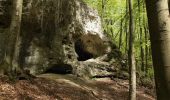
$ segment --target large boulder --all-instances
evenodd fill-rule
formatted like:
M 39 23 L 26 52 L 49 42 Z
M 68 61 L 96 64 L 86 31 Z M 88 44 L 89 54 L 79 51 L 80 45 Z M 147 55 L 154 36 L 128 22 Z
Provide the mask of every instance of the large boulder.
M 115 70 L 116 66 L 114 66 L 112 60 L 107 56 L 113 53 L 113 49 L 106 35 L 102 33 L 101 20 L 96 10 L 89 7 L 81 0 L 24 0 L 24 5 L 21 30 L 21 42 L 20 61 L 22 64 L 24 69 L 30 71 L 30 73 L 35 75 L 56 70 L 56 72 L 60 71 L 60 73 L 68 73 L 66 72 L 72 73 L 78 76 L 88 77 L 100 75 L 101 71 L 103 76 L 112 75 Z M 103 57 L 104 55 L 104 59 L 98 59 Z M 94 60 L 87 61 L 85 61 L 90 59 Z M 92 74 L 89 70 L 93 71 Z M 97 62 L 103 62 L 101 63 L 95 63 Z

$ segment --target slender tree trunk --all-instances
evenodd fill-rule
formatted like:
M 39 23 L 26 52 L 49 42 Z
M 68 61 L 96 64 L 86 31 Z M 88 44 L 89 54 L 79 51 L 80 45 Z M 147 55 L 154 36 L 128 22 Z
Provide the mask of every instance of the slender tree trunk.
M 145 37 L 144 35 L 145 39 L 145 67 L 144 68 L 145 76 L 148 75 L 148 54 L 150 54 L 148 51 L 148 33 L 147 29 L 149 29 L 147 27 L 148 25 L 146 21 L 145 14 L 143 14 L 143 28 L 145 35 L 144 33 Z M 143 4 L 143 9 L 145 12 L 145 1 Z
M 128 51 L 128 0 L 126 0 L 126 11 L 127 17 L 125 21 L 126 21 L 125 24 L 125 34 L 126 32 L 125 43 L 126 43 L 125 46 L 125 55 Z
M 129 82 L 129 100 L 136 100 L 136 69 L 135 62 L 134 47 L 134 43 L 133 45 L 134 39 L 134 25 L 133 10 L 132 0 L 129 0 L 129 13 L 130 17 L 129 28 L 130 33 L 129 38 L 129 50 L 128 54 L 129 64 L 130 77 Z
M 146 76 L 148 73 L 148 33 L 146 27 L 147 26 L 144 26 L 145 34 L 145 68 Z
M 141 63 L 141 69 L 143 72 L 145 67 L 144 64 L 144 55 L 143 44 L 143 40 L 142 29 L 141 20 L 141 16 L 140 12 L 141 14 L 140 4 L 140 0 L 138 0 L 138 10 L 139 16 L 138 14 L 139 18 L 139 33 L 140 37 L 139 35 L 140 39 L 140 49 Z
M 101 18 L 102 23 L 101 21 L 102 24 L 102 27 L 104 27 L 105 23 L 104 18 L 105 8 L 106 0 L 102 0 L 102 7 Z
M 168 0 L 168 2 L 169 12 L 170 14 L 170 0 Z
M 126 32 L 125 37 L 125 54 L 127 54 L 128 50 L 128 23 L 126 19 L 125 22 L 126 20 L 125 25 L 125 34 Z
M 141 59 L 141 68 L 144 73 L 145 69 L 144 58 L 144 52 L 143 45 L 142 40 L 143 42 L 142 37 L 143 37 L 142 32 L 142 28 L 140 28 L 140 51 L 141 55 L 140 53 Z
M 122 30 L 123 24 L 123 18 L 121 18 L 120 26 L 120 30 L 119 41 L 119 51 L 121 49 L 122 41 L 122 36 L 123 28 Z M 122 17 L 122 14 L 121 15 Z
M 170 98 L 170 23 L 169 10 L 167 0 L 146 0 L 146 4 L 147 12 L 149 27 L 151 41 L 152 53 L 153 63 L 155 75 L 155 79 L 157 96 L 157 100 L 169 100 Z
M 13 0 L 13 11 L 11 23 L 9 32 L 8 45 L 6 51 L 6 55 L 5 59 L 6 63 L 10 66 L 9 67 L 10 72 L 15 69 L 19 68 L 19 60 L 18 62 L 19 58 L 18 60 L 19 54 L 19 45 L 20 29 L 21 22 L 22 12 L 22 8 L 23 0 Z

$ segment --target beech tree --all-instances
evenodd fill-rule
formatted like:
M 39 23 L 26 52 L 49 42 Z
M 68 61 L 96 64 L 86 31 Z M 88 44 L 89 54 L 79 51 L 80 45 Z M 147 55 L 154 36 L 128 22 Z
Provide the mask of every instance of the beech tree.
M 129 35 L 129 49 L 128 53 L 129 67 L 130 74 L 129 85 L 129 100 L 136 100 L 136 68 L 134 52 L 134 43 L 133 45 L 134 39 L 134 24 L 133 11 L 133 7 L 132 3 L 133 5 L 132 1 L 134 0 L 128 0 L 129 4 L 129 14 L 130 18 L 129 25 L 129 32 L 130 30 Z
M 22 12 L 23 0 L 13 0 L 13 7 L 12 18 L 10 27 L 8 37 L 8 42 L 6 50 L 5 63 L 7 63 L 8 71 L 10 71 L 9 73 L 11 74 L 11 70 L 13 73 L 13 71 L 18 69 L 20 68 L 19 65 L 19 53 L 20 45 L 19 47 L 20 32 L 21 20 L 22 16 Z
M 160 100 L 169 100 L 170 96 L 170 57 L 170 20 L 169 13 L 168 0 L 146 0 L 146 4 L 148 20 L 150 34 L 151 42 L 152 53 L 153 63 L 155 75 L 156 90 L 157 94 L 157 99 Z

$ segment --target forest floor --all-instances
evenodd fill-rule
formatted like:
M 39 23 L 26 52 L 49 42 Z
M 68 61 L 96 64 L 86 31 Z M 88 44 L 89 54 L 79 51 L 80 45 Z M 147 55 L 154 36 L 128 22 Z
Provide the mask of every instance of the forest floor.
M 6 77 L 0 77 L 0 100 L 127 100 L 128 96 L 128 80 L 126 80 L 116 79 L 112 80 L 108 78 L 104 78 L 96 79 L 86 80 L 72 76 L 73 75 L 67 75 L 47 74 L 42 74 L 44 75 L 37 76 L 37 78 L 29 80 L 21 80 L 14 82 L 9 81 Z M 139 86 L 138 85 L 137 92 L 137 100 L 155 100 L 155 95 L 153 91 L 153 89 L 149 89 Z

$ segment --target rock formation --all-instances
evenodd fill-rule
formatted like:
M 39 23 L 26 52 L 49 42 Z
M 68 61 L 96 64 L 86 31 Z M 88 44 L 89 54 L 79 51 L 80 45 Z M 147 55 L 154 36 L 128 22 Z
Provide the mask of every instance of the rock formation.
M 109 55 L 113 54 L 115 48 L 113 48 L 108 40 L 107 35 L 102 33 L 101 22 L 100 18 L 96 10 L 89 7 L 81 0 L 25 0 L 24 5 L 23 16 L 21 30 L 21 44 L 20 61 L 25 70 L 29 70 L 31 74 L 35 74 L 34 75 L 52 71 L 60 72 L 65 73 L 72 73 L 78 76 L 86 77 L 105 76 L 113 75 L 113 73 L 117 71 L 117 66 L 121 66 L 121 63 L 116 61 L 115 58 L 109 58 L 108 54 Z M 1 27 L 0 38 L 6 37 L 5 33 L 4 28 Z M 4 50 L 4 45 L 0 47 L 0 54 L 4 54 Z M 8 16 L 8 20 L 10 21 L 10 14 L 6 14 L 2 17 L 5 18 L 4 16 Z M 0 39 L 1 43 L 4 43 L 5 39 L 3 40 Z M 5 22 L 0 19 L 0 24 Z M 94 39 L 94 42 L 88 42 Z M 91 44 L 94 45 L 88 48 Z M 4 25 L 8 26 L 7 24 L 1 25 L 5 26 Z M 3 29 L 3 33 L 1 30 Z

